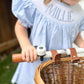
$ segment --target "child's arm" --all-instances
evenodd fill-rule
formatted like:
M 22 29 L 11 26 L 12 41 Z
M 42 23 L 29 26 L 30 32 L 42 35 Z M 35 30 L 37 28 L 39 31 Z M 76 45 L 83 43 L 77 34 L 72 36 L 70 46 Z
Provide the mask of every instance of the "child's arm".
M 33 47 L 28 39 L 28 37 L 27 28 L 21 25 L 22 24 L 18 21 L 17 20 L 15 27 L 15 33 L 16 35 L 22 50 L 22 56 L 23 60 L 26 60 L 27 62 L 31 61 L 32 62 L 36 60 L 37 58 L 37 53 L 35 48 Z
M 74 42 L 78 47 L 83 48 L 84 48 L 84 40 L 82 38 L 80 32 Z

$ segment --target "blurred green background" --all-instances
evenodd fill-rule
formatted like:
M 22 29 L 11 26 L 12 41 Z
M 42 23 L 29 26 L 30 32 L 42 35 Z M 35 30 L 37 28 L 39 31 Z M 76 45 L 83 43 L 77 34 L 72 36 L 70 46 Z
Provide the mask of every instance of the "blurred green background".
M 17 64 L 13 64 L 12 61 L 11 57 L 13 56 L 11 55 L 7 56 L 3 57 L 5 58 L 0 59 L 0 84 L 11 84 L 11 79 L 14 73 L 17 66 Z

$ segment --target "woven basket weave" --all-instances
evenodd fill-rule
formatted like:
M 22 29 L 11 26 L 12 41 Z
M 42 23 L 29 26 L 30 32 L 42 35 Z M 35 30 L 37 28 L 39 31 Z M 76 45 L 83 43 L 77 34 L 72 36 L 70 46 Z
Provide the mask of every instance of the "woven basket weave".
M 35 83 L 38 84 L 84 84 L 84 63 L 83 59 L 80 60 L 74 63 L 71 62 L 71 61 L 67 59 L 66 60 L 64 59 L 60 59 L 62 60 L 58 60 L 54 62 L 51 60 L 43 63 L 39 65 L 37 69 L 36 68 L 35 79 Z

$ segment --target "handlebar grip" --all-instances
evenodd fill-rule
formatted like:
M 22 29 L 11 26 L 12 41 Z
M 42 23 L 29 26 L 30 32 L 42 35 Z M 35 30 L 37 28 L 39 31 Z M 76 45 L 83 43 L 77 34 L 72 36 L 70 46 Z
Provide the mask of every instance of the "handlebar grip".
M 13 63 L 24 62 L 26 61 L 22 59 L 22 54 L 14 54 L 13 53 L 12 58 Z

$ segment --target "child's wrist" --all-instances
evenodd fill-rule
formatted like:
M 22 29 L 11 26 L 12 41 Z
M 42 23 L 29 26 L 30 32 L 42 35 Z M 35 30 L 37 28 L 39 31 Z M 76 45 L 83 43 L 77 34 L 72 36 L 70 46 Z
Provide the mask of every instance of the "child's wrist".
M 29 42 L 26 42 L 22 43 L 21 47 L 22 49 L 28 46 L 31 46 L 31 43 Z

